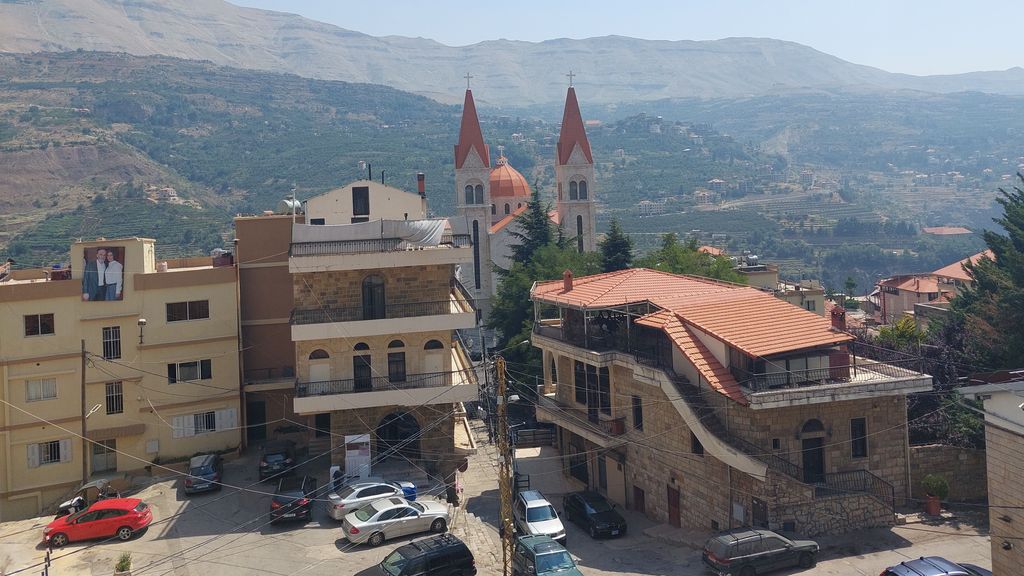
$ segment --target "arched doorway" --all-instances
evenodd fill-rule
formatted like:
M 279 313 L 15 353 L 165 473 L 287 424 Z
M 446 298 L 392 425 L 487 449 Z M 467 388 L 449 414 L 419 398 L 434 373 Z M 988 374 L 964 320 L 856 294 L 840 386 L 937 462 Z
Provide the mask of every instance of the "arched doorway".
M 801 437 L 803 481 L 809 484 L 816 484 L 823 483 L 825 479 L 825 464 L 824 445 L 825 429 L 820 420 L 812 419 L 804 423 L 801 432 Z
M 394 457 L 411 459 L 420 457 L 420 426 L 415 416 L 408 412 L 393 412 L 383 418 L 375 431 L 377 449 L 376 450 L 376 459 L 383 460 Z

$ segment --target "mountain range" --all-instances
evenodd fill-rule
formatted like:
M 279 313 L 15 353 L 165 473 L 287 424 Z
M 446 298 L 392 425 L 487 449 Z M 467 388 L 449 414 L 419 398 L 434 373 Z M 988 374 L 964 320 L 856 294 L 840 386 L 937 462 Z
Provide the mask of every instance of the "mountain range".
M 575 84 L 592 105 L 680 98 L 729 98 L 807 92 L 884 92 L 906 90 L 940 93 L 975 91 L 1002 94 L 1024 94 L 1024 68 L 940 76 L 911 76 L 855 64 L 793 42 L 758 38 L 732 38 L 710 41 L 655 41 L 616 36 L 581 39 L 556 39 L 540 42 L 493 40 L 457 48 L 428 39 L 393 36 L 375 37 L 291 14 L 235 6 L 221 0 L 0 0 L 0 52 L 20 53 L 89 50 L 178 57 L 242 68 L 291 73 L 312 78 L 385 85 L 452 104 L 461 98 L 467 72 L 473 75 L 479 105 L 495 107 L 519 107 L 550 104 L 563 99 L 567 71 L 576 73 Z

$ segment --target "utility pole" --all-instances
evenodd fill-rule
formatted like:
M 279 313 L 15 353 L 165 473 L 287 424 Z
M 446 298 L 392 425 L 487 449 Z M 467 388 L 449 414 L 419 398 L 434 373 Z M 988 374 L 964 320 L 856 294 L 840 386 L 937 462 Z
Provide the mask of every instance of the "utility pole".
M 505 360 L 499 356 L 496 360 L 496 365 L 498 385 L 497 404 L 498 421 L 496 433 L 498 437 L 499 457 L 500 527 L 500 534 L 502 542 L 503 576 L 510 576 L 512 556 L 514 541 L 514 531 L 512 521 L 512 471 L 507 418 L 507 398 L 505 368 Z
M 81 339 L 81 410 L 82 460 L 82 484 L 88 483 L 88 447 L 87 433 L 86 388 L 86 371 L 87 357 L 86 353 L 85 340 Z

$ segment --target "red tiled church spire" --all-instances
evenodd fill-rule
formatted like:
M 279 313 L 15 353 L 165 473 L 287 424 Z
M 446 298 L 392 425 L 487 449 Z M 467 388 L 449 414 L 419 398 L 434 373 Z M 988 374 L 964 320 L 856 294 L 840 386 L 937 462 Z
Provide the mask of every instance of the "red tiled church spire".
M 571 85 L 568 89 L 559 138 L 557 148 L 559 165 L 567 165 L 576 143 L 579 145 L 588 163 L 593 164 L 592 154 L 574 89 Z
M 470 150 L 475 148 L 485 167 L 489 167 L 489 148 L 484 142 L 471 90 L 467 88 L 466 92 L 463 112 L 458 142 L 455 146 L 455 168 L 462 168 Z M 589 146 L 587 152 L 589 158 Z

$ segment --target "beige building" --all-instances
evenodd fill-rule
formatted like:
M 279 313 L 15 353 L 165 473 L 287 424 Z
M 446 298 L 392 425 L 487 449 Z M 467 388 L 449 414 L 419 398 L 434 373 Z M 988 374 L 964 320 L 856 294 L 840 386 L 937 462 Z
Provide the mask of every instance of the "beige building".
M 124 238 L 75 243 L 71 249 L 71 270 L 14 271 L 0 282 L 0 400 L 0 521 L 36 515 L 54 504 L 85 479 L 141 469 L 151 462 L 168 462 L 186 458 L 196 453 L 237 448 L 240 440 L 237 279 L 230 256 L 157 261 L 153 239 Z
M 1019 370 L 972 377 L 971 382 L 979 380 L 989 383 L 959 388 L 958 392 L 966 397 L 983 402 L 986 436 L 986 447 L 985 451 L 987 470 L 989 517 L 989 528 L 991 543 L 992 569 L 994 574 L 1017 574 L 1024 565 L 1024 500 L 1020 488 L 1020 480 L 1024 475 L 1024 394 L 1024 371 Z
M 764 291 L 701 278 L 677 276 L 645 269 L 630 270 L 537 284 L 531 293 L 535 306 L 534 345 L 543 351 L 544 385 L 537 409 L 537 419 L 554 423 L 565 468 L 575 481 L 657 521 L 716 530 L 745 525 L 765 526 L 813 535 L 893 524 L 895 509 L 909 494 L 906 394 L 931 390 L 931 377 L 914 369 L 857 358 L 850 347 L 853 337 L 845 332 L 845 313 L 837 308 L 831 320 L 787 303 Z

